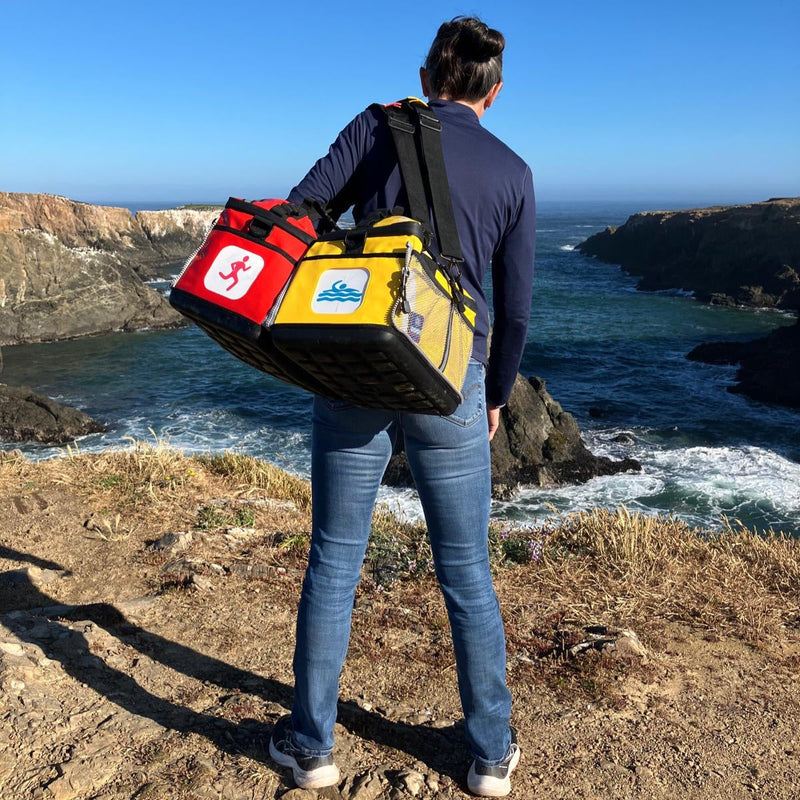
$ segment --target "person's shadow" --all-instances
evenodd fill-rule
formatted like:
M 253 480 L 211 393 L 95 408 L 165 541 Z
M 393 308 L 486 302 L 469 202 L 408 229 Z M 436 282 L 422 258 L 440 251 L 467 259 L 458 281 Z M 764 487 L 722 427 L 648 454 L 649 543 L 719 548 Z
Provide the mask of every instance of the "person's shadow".
M 67 628 L 52 620 L 90 621 L 146 656 L 197 680 L 210 682 L 233 692 L 245 688 L 249 692 L 290 710 L 293 690 L 289 685 L 233 666 L 151 632 L 131 622 L 112 604 L 96 603 L 73 606 L 62 605 L 35 585 L 25 569 L 0 573 L 0 619 L 19 639 L 39 646 L 48 658 L 59 661 L 69 675 L 130 713 L 153 720 L 163 727 L 183 733 L 196 733 L 205 737 L 221 750 L 236 755 L 242 754 L 269 765 L 268 742 L 271 726 L 258 720 L 246 719 L 237 723 L 178 705 L 149 692 L 131 676 L 111 666 L 90 651 L 89 643 L 81 631 Z M 355 735 L 406 753 L 439 773 L 462 782 L 467 757 L 459 726 L 440 729 L 391 721 L 374 712 L 367 712 L 350 700 L 339 703 L 338 721 Z M 0 558 L 27 563 L 45 570 L 64 570 L 59 564 L 0 545 Z M 57 636 L 48 634 L 41 627 L 42 620 L 58 628 Z

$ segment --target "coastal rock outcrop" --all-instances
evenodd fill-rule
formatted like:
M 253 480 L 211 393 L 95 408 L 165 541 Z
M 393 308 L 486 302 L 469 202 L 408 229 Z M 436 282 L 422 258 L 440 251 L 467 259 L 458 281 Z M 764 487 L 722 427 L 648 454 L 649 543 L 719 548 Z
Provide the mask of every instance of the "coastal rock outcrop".
M 632 215 L 623 225 L 594 235 L 578 246 L 577 250 L 606 262 L 620 264 L 625 271 L 641 278 L 637 288 L 645 290 L 681 289 L 692 291 L 699 300 L 713 303 L 791 309 L 800 309 L 800 198 L 782 198 L 754 204 L 675 211 L 642 212 Z
M 500 499 L 508 497 L 518 485 L 542 486 L 584 482 L 593 477 L 641 469 L 639 462 L 631 458 L 615 461 L 592 454 L 582 442 L 578 426 L 573 416 L 563 410 L 547 391 L 545 382 L 537 377 L 526 378 L 518 375 L 507 405 L 502 409 L 500 426 L 491 444 L 493 496 Z M 384 477 L 384 483 L 396 486 L 409 486 L 413 484 L 405 454 L 394 455 Z
M 164 267 L 183 263 L 195 248 L 199 246 L 221 212 L 221 208 L 212 206 L 187 207 L 153 211 L 138 211 L 134 219 L 144 233 L 152 249 L 160 257 L 154 262 L 140 266 L 137 270 L 140 274 L 157 275 Z
M 105 427 L 82 411 L 60 404 L 48 397 L 38 394 L 27 386 L 10 386 L 0 383 L 0 440 L 14 442 L 38 442 L 50 444 L 63 444 L 80 436 L 103 431 Z
M 128 209 L 90 205 L 51 195 L 0 192 L 0 345 L 59 340 L 119 330 L 172 327 L 184 322 L 159 293 L 144 284 L 140 278 L 150 276 L 158 267 L 175 262 L 179 250 L 184 258 L 197 246 L 219 210 L 206 209 L 147 212 L 145 220 L 132 217 Z
M 729 387 L 729 391 L 743 394 L 757 400 L 784 405 L 800 409 L 800 317 L 794 325 L 780 328 L 761 338 L 745 342 L 718 342 L 701 344 L 689 353 L 688 359 L 715 364 L 740 364 L 736 376 L 737 384 Z

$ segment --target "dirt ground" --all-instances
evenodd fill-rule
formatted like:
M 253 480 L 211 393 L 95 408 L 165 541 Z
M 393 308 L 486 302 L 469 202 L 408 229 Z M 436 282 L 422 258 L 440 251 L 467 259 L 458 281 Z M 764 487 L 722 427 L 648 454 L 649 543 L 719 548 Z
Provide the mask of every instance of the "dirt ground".
M 365 579 L 356 602 L 350 651 L 342 679 L 336 754 L 343 784 L 317 793 L 294 789 L 289 773 L 271 762 L 265 749 L 273 723 L 291 707 L 294 616 L 302 577 L 303 533 L 309 526 L 304 503 L 241 487 L 189 460 L 176 459 L 163 469 L 184 472 L 141 482 L 147 492 L 119 494 L 130 474 L 86 456 L 39 464 L 17 461 L 0 462 L 0 799 L 84 800 L 330 798 L 466 798 L 465 775 L 469 762 L 462 735 L 454 666 L 443 603 L 430 577 L 383 587 Z M 766 798 L 796 800 L 800 795 L 800 631 L 795 623 L 753 641 L 673 613 L 641 619 L 576 617 L 562 598 L 540 596 L 540 565 L 530 563 L 498 569 L 496 581 L 509 637 L 509 678 L 523 758 L 514 778 L 514 798 Z

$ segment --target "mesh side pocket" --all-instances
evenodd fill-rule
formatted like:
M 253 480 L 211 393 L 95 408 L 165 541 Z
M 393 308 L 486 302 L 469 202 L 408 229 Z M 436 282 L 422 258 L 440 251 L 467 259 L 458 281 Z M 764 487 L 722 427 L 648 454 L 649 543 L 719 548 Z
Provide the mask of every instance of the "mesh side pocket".
M 470 356 L 472 352 L 473 331 L 454 305 L 450 327 L 450 346 L 446 362 L 441 369 L 445 377 L 460 391 L 463 385 Z
M 401 296 L 396 305 L 392 317 L 393 326 L 405 335 L 443 375 L 457 391 L 461 390 L 468 360 L 471 352 L 472 330 L 458 311 L 449 292 L 435 280 L 436 266 L 427 255 L 411 251 L 407 260 L 402 282 Z M 406 301 L 406 309 L 403 308 L 403 297 Z

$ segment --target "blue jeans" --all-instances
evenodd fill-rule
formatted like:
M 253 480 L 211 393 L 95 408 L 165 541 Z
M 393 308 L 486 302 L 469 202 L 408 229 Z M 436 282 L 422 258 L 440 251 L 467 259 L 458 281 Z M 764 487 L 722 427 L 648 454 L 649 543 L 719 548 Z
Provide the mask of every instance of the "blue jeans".
M 506 660 L 504 629 L 491 578 L 488 554 L 488 524 L 490 504 L 490 460 L 484 386 L 484 366 L 471 360 L 464 385 L 464 402 L 448 417 L 356 408 L 346 403 L 315 398 L 312 437 L 312 543 L 298 613 L 294 670 L 296 683 L 292 719 L 295 744 L 308 755 L 326 755 L 332 751 L 338 699 L 338 682 L 348 646 L 354 595 L 366 549 L 377 492 L 397 435 L 403 431 L 406 452 L 424 511 L 437 573 L 449 617 L 455 652 L 459 690 L 465 719 L 467 742 L 474 757 L 490 765 L 502 761 L 510 749 L 510 693 L 505 682 Z

